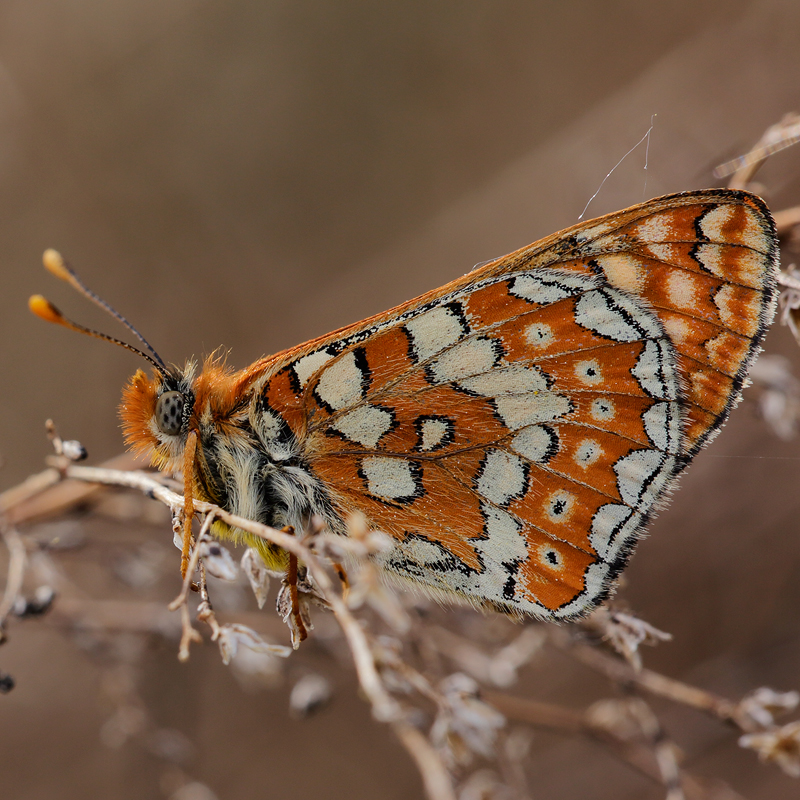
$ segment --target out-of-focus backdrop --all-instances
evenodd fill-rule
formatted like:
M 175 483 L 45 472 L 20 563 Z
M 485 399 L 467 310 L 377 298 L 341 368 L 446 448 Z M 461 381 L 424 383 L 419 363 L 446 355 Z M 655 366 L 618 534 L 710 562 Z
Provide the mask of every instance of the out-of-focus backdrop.
M 377 312 L 459 276 L 477 264 L 574 223 L 603 178 L 654 121 L 646 171 L 644 146 L 632 153 L 604 184 L 587 215 L 596 216 L 664 193 L 715 185 L 713 166 L 747 150 L 766 127 L 800 106 L 800 5 L 782 0 L 748 0 L 455 2 L 127 0 L 4 0 L 0 7 L 0 446 L 3 489 L 38 469 L 48 451 L 43 422 L 53 416 L 65 437 L 81 439 L 95 463 L 122 451 L 116 411 L 122 384 L 140 364 L 130 354 L 38 322 L 26 310 L 27 295 L 41 291 L 75 319 L 118 336 L 114 322 L 41 270 L 40 253 L 48 246 L 61 250 L 94 289 L 131 319 L 168 362 L 226 347 L 237 366 Z M 745 402 L 713 446 L 699 457 L 631 564 L 625 598 L 644 617 L 676 637 L 647 655 L 647 664 L 733 697 L 762 684 L 800 688 L 800 546 L 797 533 L 799 462 L 798 442 L 779 442 Z M 420 795 L 420 783 L 406 755 L 356 697 L 351 674 L 316 656 L 338 688 L 332 707 L 305 723 L 287 717 L 286 689 L 247 694 L 210 651 L 181 666 L 167 645 L 143 659 L 145 693 L 164 725 L 185 731 L 197 749 L 194 771 L 224 800 L 287 795 L 396 799 Z M 109 712 L 98 690 L 99 663 L 44 620 L 22 624 L 0 651 L 0 668 L 15 675 L 18 687 L 0 700 L 0 787 L 7 798 L 155 797 L 170 791 L 156 759 L 100 735 Z M 540 734 L 534 741 L 529 764 L 534 798 L 656 798 L 664 791 L 579 740 Z M 680 712 L 666 712 L 677 741 L 692 753 L 694 772 L 724 779 L 750 800 L 797 797 L 798 785 L 774 768 L 761 767 L 721 727 Z M 581 707 L 591 700 L 597 684 L 550 663 L 525 684 L 528 695 Z M 800 153 L 791 149 L 775 157 L 758 176 L 772 208 L 796 204 L 800 195 Z M 775 329 L 765 347 L 800 363 L 799 354 L 785 329 Z M 113 549 L 143 531 L 121 524 L 95 532 Z M 89 568 L 79 572 L 81 591 L 94 592 L 99 577 Z M 168 522 L 144 532 L 171 548 Z

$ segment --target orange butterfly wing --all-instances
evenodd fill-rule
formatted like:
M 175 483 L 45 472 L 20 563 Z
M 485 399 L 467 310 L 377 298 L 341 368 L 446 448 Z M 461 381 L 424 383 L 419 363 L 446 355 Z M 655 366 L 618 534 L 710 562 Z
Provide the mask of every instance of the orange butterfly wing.
M 312 473 L 323 483 L 340 515 L 359 509 L 373 526 L 394 536 L 396 545 L 381 563 L 389 572 L 450 596 L 547 618 L 565 618 L 586 612 L 605 597 L 649 516 L 687 462 L 721 426 L 739 397 L 748 367 L 776 307 L 777 247 L 773 222 L 764 204 L 752 195 L 727 189 L 668 196 L 568 229 L 475 270 L 463 278 L 397 308 L 278 356 L 263 395 L 297 435 Z

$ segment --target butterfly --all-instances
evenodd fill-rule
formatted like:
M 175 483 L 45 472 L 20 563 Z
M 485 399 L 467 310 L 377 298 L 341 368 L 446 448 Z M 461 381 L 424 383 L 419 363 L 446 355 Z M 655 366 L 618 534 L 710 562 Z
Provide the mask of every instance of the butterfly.
M 463 277 L 386 312 L 266 358 L 236 372 L 217 356 L 182 368 L 168 367 L 134 328 L 150 353 L 136 350 L 154 366 L 152 377 L 138 370 L 124 390 L 120 411 L 126 443 L 164 471 L 183 471 L 191 492 L 236 514 L 276 527 L 303 531 L 316 516 L 333 532 L 345 535 L 351 513 L 392 537 L 393 547 L 377 558 L 385 573 L 443 598 L 545 619 L 569 619 L 586 613 L 607 598 L 653 511 L 660 506 L 693 456 L 716 434 L 739 399 L 748 371 L 776 309 L 778 252 L 775 225 L 762 199 L 743 191 L 714 189 L 665 196 L 570 228 L 479 267 Z M 279 548 L 217 521 L 213 533 L 257 548 L 270 568 L 284 569 L 288 556 Z M 38 315 L 83 331 L 39 296 L 30 305 Z M 102 304 L 63 263 L 61 275 Z

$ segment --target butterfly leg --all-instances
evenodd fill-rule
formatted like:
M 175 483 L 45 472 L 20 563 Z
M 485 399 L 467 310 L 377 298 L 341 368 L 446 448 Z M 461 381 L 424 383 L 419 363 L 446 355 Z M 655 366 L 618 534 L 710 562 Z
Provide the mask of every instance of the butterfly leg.
M 196 450 L 197 436 L 195 432 L 191 431 L 188 436 L 184 452 L 183 472 L 184 476 L 184 522 L 181 561 L 181 577 L 185 578 L 189 562 L 189 553 L 192 536 L 192 522 L 194 514 L 193 495 L 193 481 L 194 459 Z
M 298 561 L 296 555 L 290 553 L 288 563 L 286 581 L 289 588 L 291 607 L 291 616 L 297 631 L 299 642 L 307 639 L 308 633 L 301 615 L 298 588 Z M 289 526 L 282 528 L 283 532 L 291 533 L 294 530 Z
M 332 565 L 337 576 L 342 585 L 342 598 L 346 600 L 349 592 L 350 586 L 348 577 L 343 565 L 338 562 L 332 562 Z

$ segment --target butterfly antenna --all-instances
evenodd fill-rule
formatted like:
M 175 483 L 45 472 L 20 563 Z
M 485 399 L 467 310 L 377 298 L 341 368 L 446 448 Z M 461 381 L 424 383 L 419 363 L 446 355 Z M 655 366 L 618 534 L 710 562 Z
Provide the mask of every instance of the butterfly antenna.
M 41 295 L 34 295 L 29 300 L 29 307 L 32 313 L 43 320 L 61 325 L 71 330 L 113 343 L 139 355 L 149 362 L 163 376 L 168 378 L 169 372 L 163 361 L 155 350 L 130 322 L 84 284 L 73 269 L 68 265 L 57 251 L 48 248 L 43 255 L 43 262 L 46 269 L 60 279 L 65 281 L 82 294 L 103 309 L 127 328 L 149 350 L 149 354 L 119 339 L 75 323 L 66 317 L 60 310 Z

